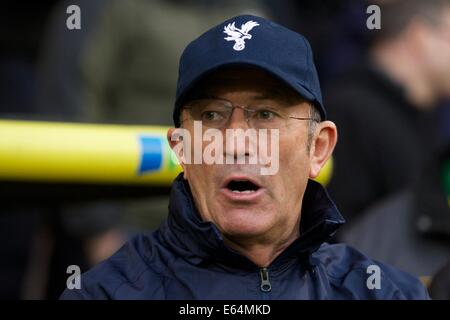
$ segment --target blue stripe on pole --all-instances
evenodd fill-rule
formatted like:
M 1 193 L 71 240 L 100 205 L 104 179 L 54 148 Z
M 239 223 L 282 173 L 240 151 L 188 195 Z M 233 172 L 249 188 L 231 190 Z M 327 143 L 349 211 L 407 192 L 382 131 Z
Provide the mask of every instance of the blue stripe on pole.
M 161 138 L 153 136 L 146 136 L 140 135 L 139 140 L 141 149 L 140 164 L 138 174 L 142 174 L 153 171 L 157 171 L 161 168 L 163 157 L 163 147 L 162 143 Z

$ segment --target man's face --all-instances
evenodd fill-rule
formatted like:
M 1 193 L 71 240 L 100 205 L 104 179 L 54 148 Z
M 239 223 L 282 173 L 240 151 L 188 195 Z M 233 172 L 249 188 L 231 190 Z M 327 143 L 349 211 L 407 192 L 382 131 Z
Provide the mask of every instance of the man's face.
M 445 97 L 450 97 L 450 5 L 442 12 L 441 19 L 437 25 L 426 29 L 429 30 L 428 31 L 425 37 L 423 62 L 426 66 L 429 73 L 429 77 L 439 93 Z
M 289 118 L 285 127 L 279 128 L 279 169 L 275 175 L 261 175 L 260 164 L 228 164 L 184 164 L 184 177 L 188 180 L 196 205 L 203 220 L 213 222 L 226 237 L 235 241 L 247 238 L 257 238 L 261 241 L 273 242 L 287 237 L 290 233 L 298 232 L 302 199 L 310 172 L 310 158 L 307 145 L 309 122 Z M 249 68 L 236 68 L 217 71 L 206 79 L 200 87 L 201 95 L 227 100 L 238 106 L 266 105 L 278 106 L 290 115 L 298 117 L 310 117 L 310 105 L 270 75 L 257 69 Z M 233 110 L 225 129 L 248 129 L 244 111 L 238 108 Z M 184 110 L 182 114 L 183 128 L 189 130 L 192 137 L 194 136 L 193 123 L 187 115 L 188 110 Z M 245 194 L 233 192 L 237 185 L 243 185 L 242 181 L 247 181 L 247 185 L 251 192 Z M 224 133 L 224 157 L 226 152 Z M 272 152 L 269 143 L 268 152 Z M 202 148 L 209 144 L 204 142 Z

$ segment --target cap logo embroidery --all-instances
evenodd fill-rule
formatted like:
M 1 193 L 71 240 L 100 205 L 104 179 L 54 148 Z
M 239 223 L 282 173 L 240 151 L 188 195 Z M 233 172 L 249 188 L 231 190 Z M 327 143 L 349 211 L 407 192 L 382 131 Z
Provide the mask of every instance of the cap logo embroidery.
M 224 31 L 228 36 L 223 39 L 230 41 L 235 41 L 233 48 L 236 51 L 242 51 L 245 47 L 245 40 L 252 38 L 252 35 L 248 33 L 255 27 L 260 25 L 254 21 L 249 21 L 243 24 L 242 24 L 240 29 L 235 26 L 235 22 L 231 23 L 224 27 Z

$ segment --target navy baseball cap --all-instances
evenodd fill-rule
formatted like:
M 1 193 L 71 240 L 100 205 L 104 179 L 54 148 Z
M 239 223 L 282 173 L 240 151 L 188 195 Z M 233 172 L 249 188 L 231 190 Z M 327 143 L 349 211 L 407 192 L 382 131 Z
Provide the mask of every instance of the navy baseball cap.
M 176 97 L 173 119 L 176 127 L 180 126 L 180 110 L 189 91 L 205 76 L 223 67 L 241 65 L 257 67 L 280 79 L 307 100 L 313 102 L 320 112 L 322 120 L 326 120 L 326 112 L 323 104 L 318 76 L 313 60 L 312 50 L 306 38 L 295 32 L 273 22 L 257 16 L 249 15 L 241 15 L 230 19 L 212 28 L 190 43 L 185 49 L 180 58 Z

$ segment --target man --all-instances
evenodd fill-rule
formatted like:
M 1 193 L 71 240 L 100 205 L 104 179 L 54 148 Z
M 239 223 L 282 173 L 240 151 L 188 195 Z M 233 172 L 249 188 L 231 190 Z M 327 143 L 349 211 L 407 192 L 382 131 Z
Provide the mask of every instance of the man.
M 134 238 L 113 256 L 82 276 L 80 290 L 65 290 L 62 299 L 428 299 L 427 291 L 416 278 L 372 260 L 345 245 L 330 245 L 325 242 L 344 221 L 323 187 L 310 179 L 316 177 L 332 153 L 337 140 L 335 124 L 326 120 L 317 74 L 313 63 L 311 49 L 305 38 L 283 27 L 259 17 L 245 15 L 230 19 L 206 32 L 187 46 L 181 58 L 176 100 L 173 117 L 176 127 L 168 131 L 168 140 L 180 159 L 184 172 L 173 182 L 168 217 L 157 231 Z M 261 133 L 271 131 L 267 153 L 278 153 L 278 171 L 262 174 L 269 165 L 264 154 L 254 164 L 249 163 L 256 150 L 252 138 L 237 147 L 215 151 L 216 160 L 222 155 L 230 161 L 224 164 L 188 160 L 200 150 L 189 148 L 188 137 L 197 134 L 199 123 L 202 130 L 218 137 L 217 132 L 240 132 L 254 129 Z M 199 148 L 204 157 L 211 145 L 202 141 Z M 257 150 L 265 149 L 259 139 Z M 225 139 L 219 147 L 230 143 Z
M 383 199 L 406 188 L 418 178 L 418 174 L 434 152 L 435 131 L 438 123 L 433 117 L 434 108 L 444 99 L 450 98 L 450 2 L 446 0 L 396 0 L 381 2 L 381 29 L 370 31 L 373 37 L 366 60 L 356 64 L 354 68 L 343 74 L 329 85 L 325 99 L 329 114 L 340 130 L 340 142 L 334 154 L 334 168 L 329 190 L 350 225 L 358 216 Z

